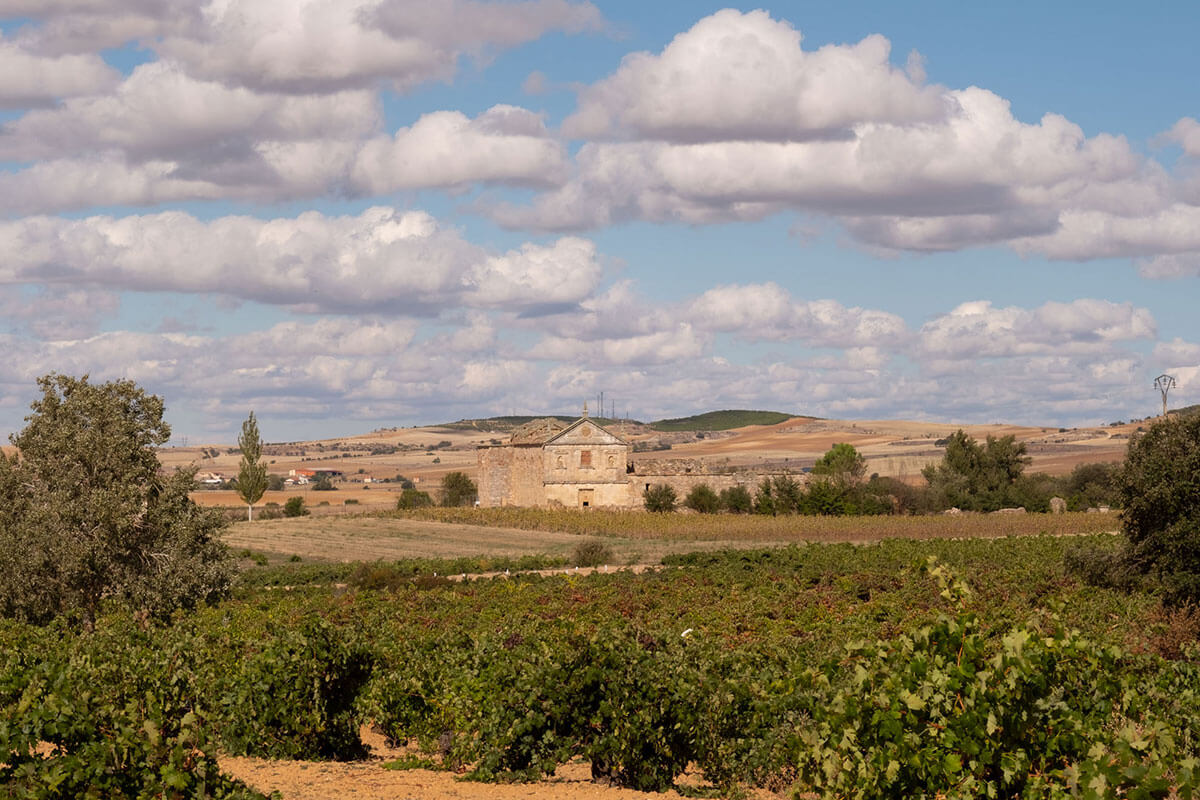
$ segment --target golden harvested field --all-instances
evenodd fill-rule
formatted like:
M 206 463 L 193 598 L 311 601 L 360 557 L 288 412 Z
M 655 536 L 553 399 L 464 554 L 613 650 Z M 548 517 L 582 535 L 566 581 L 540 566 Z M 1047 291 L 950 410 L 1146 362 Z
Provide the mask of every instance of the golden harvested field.
M 235 523 L 223 537 L 231 547 L 325 561 L 392 560 L 417 557 L 448 558 L 479 555 L 516 556 L 529 554 L 568 555 L 584 536 L 601 536 L 614 551 L 616 564 L 656 561 L 667 553 L 733 547 L 781 546 L 801 542 L 869 542 L 887 538 L 989 538 L 1038 534 L 1067 535 L 1115 531 L 1120 524 L 1116 515 L 1075 513 L 1056 515 L 1029 514 L 947 515 L 924 517 L 778 517 L 593 511 L 517 509 L 432 509 L 412 512 L 334 517 L 311 517 Z
M 298 555 L 305 560 L 344 562 L 422 558 L 448 558 L 482 556 L 569 555 L 583 538 L 577 533 L 549 530 L 524 530 L 475 524 L 462 524 L 390 517 L 353 516 L 349 517 L 312 517 L 235 523 L 224 535 L 225 542 L 236 550 L 244 548 L 261 553 L 282 556 Z M 738 539 L 676 540 L 613 536 L 604 538 L 614 553 L 614 564 L 656 562 L 669 553 L 745 546 L 747 541 Z M 762 540 L 755 545 L 787 544 Z

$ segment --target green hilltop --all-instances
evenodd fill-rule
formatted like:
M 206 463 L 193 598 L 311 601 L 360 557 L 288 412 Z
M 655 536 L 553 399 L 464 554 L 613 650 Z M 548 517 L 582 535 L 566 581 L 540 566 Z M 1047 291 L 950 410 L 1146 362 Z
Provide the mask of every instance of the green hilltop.
M 796 417 L 796 415 L 773 411 L 753 410 L 720 410 L 687 417 L 659 420 L 648 424 L 655 430 L 664 432 L 687 431 L 712 431 L 727 430 L 752 425 L 773 425 Z
M 659 420 L 645 424 L 652 430 L 663 432 L 708 431 L 728 430 L 751 425 L 773 425 L 796 417 L 796 415 L 773 411 L 755 410 L 719 410 L 686 417 Z M 466 419 L 432 426 L 450 430 L 473 430 L 507 432 L 534 420 L 549 417 L 568 423 L 576 420 L 577 416 L 547 414 L 535 416 L 510 415 L 476 419 Z M 635 420 L 620 420 L 601 417 L 591 417 L 599 424 L 605 426 L 627 422 L 636 425 L 644 424 Z

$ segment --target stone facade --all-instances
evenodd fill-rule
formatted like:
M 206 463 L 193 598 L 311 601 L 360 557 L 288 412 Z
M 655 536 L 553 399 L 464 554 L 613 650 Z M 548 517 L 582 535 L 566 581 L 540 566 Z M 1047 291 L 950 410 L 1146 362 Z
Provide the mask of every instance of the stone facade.
M 670 459 L 642 462 L 634 469 L 631 444 L 587 418 L 586 410 L 583 417 L 569 424 L 551 418 L 535 420 L 517 429 L 506 444 L 480 447 L 477 455 L 479 503 L 482 507 L 519 506 L 555 506 L 581 508 L 642 508 L 644 489 L 657 484 L 671 485 L 681 499 L 702 482 L 717 491 L 740 485 L 753 492 L 763 475 L 749 470 L 711 470 L 702 462 L 689 459 Z

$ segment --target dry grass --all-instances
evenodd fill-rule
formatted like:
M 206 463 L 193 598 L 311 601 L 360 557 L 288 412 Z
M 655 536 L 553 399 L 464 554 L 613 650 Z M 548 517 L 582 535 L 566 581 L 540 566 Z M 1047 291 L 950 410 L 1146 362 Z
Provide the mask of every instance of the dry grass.
M 482 556 L 548 555 L 570 557 L 581 540 L 580 534 L 563 531 L 539 531 L 377 516 L 311 517 L 235 523 L 225 534 L 224 540 L 230 547 L 286 557 L 296 554 L 306 561 L 348 562 L 416 558 L 448 558 Z M 613 551 L 613 564 L 657 563 L 665 554 L 737 546 L 743 542 L 717 539 L 709 541 L 659 540 L 614 537 L 605 539 Z
M 1119 524 L 1115 516 L 1094 514 L 1035 515 L 961 515 L 955 516 L 840 518 L 824 517 L 777 517 L 528 509 L 437 509 L 339 517 L 311 517 L 235 523 L 223 537 L 231 547 L 312 560 L 341 562 L 492 555 L 513 557 L 530 554 L 570 556 L 583 536 L 603 536 L 614 552 L 614 564 L 655 562 L 668 553 L 746 546 L 778 546 L 801 542 L 865 542 L 888 538 L 983 538 L 1035 534 L 1070 535 L 1114 531 Z
M 992 538 L 1021 535 L 1074 535 L 1115 531 L 1120 526 L 1116 515 L 1076 513 L 1055 515 L 1039 514 L 971 514 L 920 516 L 837 517 L 683 514 L 656 514 L 639 511 L 624 511 L 516 508 L 432 508 L 384 515 L 394 519 L 420 520 L 538 531 L 556 531 L 584 535 L 608 536 L 642 540 L 768 542 L 860 542 L 891 538 L 931 539 L 944 538 Z

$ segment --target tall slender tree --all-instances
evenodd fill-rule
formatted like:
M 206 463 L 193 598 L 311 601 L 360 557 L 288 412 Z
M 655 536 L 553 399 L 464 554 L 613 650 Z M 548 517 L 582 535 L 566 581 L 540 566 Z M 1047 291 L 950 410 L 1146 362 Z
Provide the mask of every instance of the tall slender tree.
M 267 487 L 267 470 L 261 459 L 262 444 L 254 414 L 252 410 L 247 419 L 243 422 L 241 434 L 238 441 L 242 456 L 237 481 L 237 491 L 242 500 L 247 503 L 248 520 L 252 521 L 253 506 L 261 499 Z

